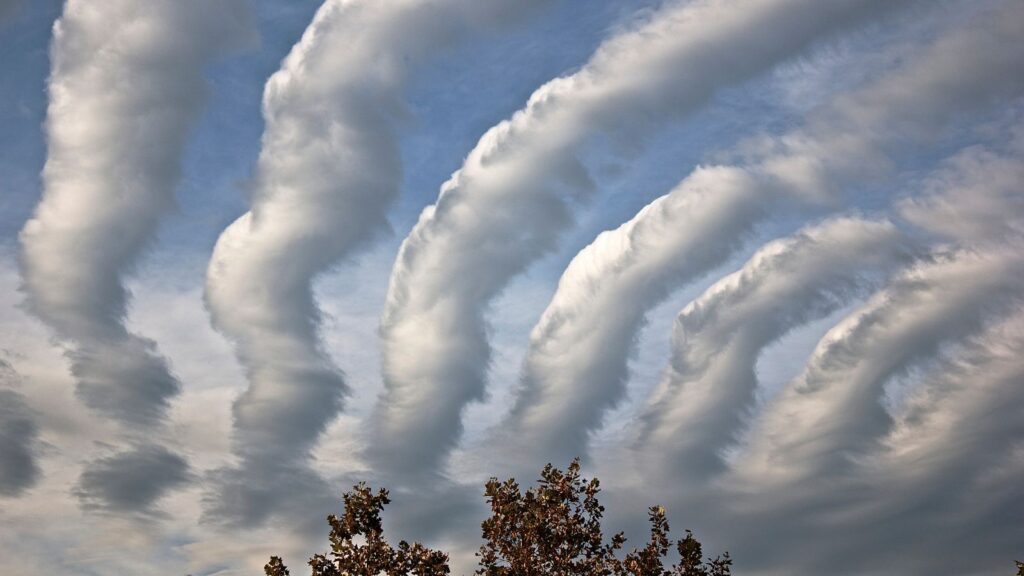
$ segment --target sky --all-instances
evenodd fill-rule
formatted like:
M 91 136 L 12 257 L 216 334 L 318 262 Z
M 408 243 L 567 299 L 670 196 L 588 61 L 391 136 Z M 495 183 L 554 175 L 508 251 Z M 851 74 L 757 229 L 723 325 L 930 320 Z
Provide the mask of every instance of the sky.
M 636 546 L 646 539 L 646 508 L 664 504 L 676 536 L 691 528 L 710 553 L 730 551 L 737 575 L 1008 575 L 1024 552 L 1024 35 L 1024 3 L 1015 0 L 212 0 L 0 0 L 0 550 L 7 575 L 256 575 L 272 553 L 299 572 L 308 555 L 326 548 L 326 514 L 340 512 L 342 492 L 361 481 L 391 489 L 385 533 L 449 551 L 454 574 L 472 573 L 486 509 L 482 484 L 492 476 L 532 482 L 545 464 L 582 459 L 584 476 L 601 478 L 606 535 L 622 529 Z

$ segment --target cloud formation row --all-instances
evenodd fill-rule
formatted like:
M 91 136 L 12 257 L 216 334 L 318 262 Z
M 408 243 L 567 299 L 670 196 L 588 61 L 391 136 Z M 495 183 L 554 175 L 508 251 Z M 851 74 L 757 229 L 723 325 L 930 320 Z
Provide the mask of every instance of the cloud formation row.
M 1012 479 L 1022 471 L 1024 267 L 1024 5 L 1012 0 L 937 5 L 877 0 L 664 1 L 610 32 L 580 67 L 539 87 L 519 110 L 486 131 L 408 232 L 395 256 L 379 325 L 380 389 L 361 390 L 348 382 L 324 334 L 353 327 L 328 324 L 313 286 L 334 269 L 348 276 L 356 258 L 393 231 L 389 219 L 403 184 L 403 145 L 414 76 L 467 41 L 525 26 L 548 15 L 545 1 L 409 0 L 395 3 L 327 0 L 263 89 L 263 129 L 246 212 L 225 227 L 210 255 L 202 297 L 212 325 L 232 346 L 246 380 L 185 399 L 165 348 L 129 322 L 130 279 L 173 205 L 192 128 L 201 121 L 211 64 L 253 41 L 253 24 L 243 0 L 70 2 L 54 27 L 41 200 L 21 233 L 19 260 L 26 308 L 53 333 L 79 400 L 98 422 L 96 437 L 53 448 L 48 442 L 78 428 L 46 413 L 56 405 L 0 361 L 0 497 L 24 503 L 59 481 L 87 522 L 121 522 L 176 531 L 167 555 L 190 556 L 190 572 L 233 570 L 253 534 L 302 533 L 332 507 L 340 485 L 367 476 L 398 489 L 393 518 L 405 529 L 436 540 L 476 536 L 477 476 L 509 473 L 526 482 L 544 464 L 581 456 L 607 483 L 611 502 L 634 511 L 654 497 L 681 509 L 752 574 L 813 574 L 840 563 L 854 571 L 994 570 L 1021 533 L 1008 518 L 1024 508 L 1024 492 Z M 725 150 L 711 150 L 670 189 L 581 247 L 560 244 L 608 198 L 600 158 L 615 154 L 640 165 L 667 129 L 683 138 L 701 112 L 785 66 L 814 66 L 807 59 L 875 26 L 902 30 L 910 21 L 925 31 L 870 48 L 876 65 L 783 123 L 746 131 Z M 567 262 L 536 319 L 511 382 L 493 378 L 493 305 L 519 277 L 555 253 Z M 688 298 L 665 333 L 667 362 L 657 380 L 644 382 L 633 373 L 655 311 L 682 295 Z M 231 427 L 220 452 L 180 434 L 205 399 L 230 397 Z M 796 375 L 775 391 L 764 386 L 762 361 L 794 334 L 817 340 Z M 478 437 L 463 438 L 468 409 L 494 410 Z M 354 413 L 346 398 L 377 393 L 374 408 Z M 659 193 L 637 179 L 616 184 L 648 199 Z M 46 460 L 74 463 L 72 480 Z M 318 456 L 342 449 L 346 451 L 328 466 Z M 629 526 L 623 511 L 609 518 Z

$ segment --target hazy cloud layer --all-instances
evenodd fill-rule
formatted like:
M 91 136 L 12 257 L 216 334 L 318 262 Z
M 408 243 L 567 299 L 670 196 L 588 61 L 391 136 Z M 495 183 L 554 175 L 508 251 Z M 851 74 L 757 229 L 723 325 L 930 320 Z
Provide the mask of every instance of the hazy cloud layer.
M 205 94 L 204 68 L 215 58 L 249 38 L 245 5 L 238 0 L 219 0 L 203 3 L 162 0 L 144 3 L 122 0 L 99 3 L 71 0 L 54 27 L 46 127 L 47 153 L 41 202 L 21 233 L 23 276 L 29 308 L 71 345 L 70 359 L 79 384 L 78 393 L 88 405 L 125 423 L 151 425 L 159 422 L 180 386 L 152 342 L 129 333 L 125 327 L 128 297 L 123 280 L 154 235 L 158 219 L 172 208 L 185 140 L 201 109 Z
M 628 148 L 634 147 L 665 121 L 681 118 L 707 102 L 720 88 L 748 79 L 758 72 L 803 50 L 813 41 L 860 20 L 892 2 L 846 1 L 826 4 L 793 0 L 668 3 L 639 25 L 604 42 L 579 72 L 551 81 L 533 93 L 526 107 L 488 131 L 441 191 L 436 204 L 426 209 L 401 247 L 394 267 L 382 322 L 385 392 L 375 419 L 376 437 L 372 450 L 377 466 L 404 472 L 435 469 L 459 439 L 463 407 L 482 396 L 490 356 L 485 315 L 487 305 L 515 275 L 554 247 L 561 232 L 572 224 L 571 202 L 587 197 L 596 185 L 578 156 L 583 145 L 600 134 Z

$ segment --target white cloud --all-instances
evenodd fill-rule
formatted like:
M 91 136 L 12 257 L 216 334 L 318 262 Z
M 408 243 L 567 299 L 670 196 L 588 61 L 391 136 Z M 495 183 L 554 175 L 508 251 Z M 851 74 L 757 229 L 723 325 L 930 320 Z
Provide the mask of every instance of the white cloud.
M 892 427 L 891 418 L 882 403 L 885 383 L 914 366 L 933 358 L 945 343 L 958 341 L 980 330 L 986 320 L 1005 311 L 1019 294 L 1024 271 L 1020 257 L 1012 252 L 960 252 L 939 254 L 912 267 L 830 331 L 819 344 L 803 373 L 775 398 L 754 426 L 749 445 L 737 460 L 737 475 L 749 483 L 788 483 L 824 472 L 837 474 L 857 456 L 867 452 Z
M 264 90 L 263 114 L 266 125 L 256 171 L 251 210 L 232 223 L 219 238 L 207 270 L 206 299 L 215 327 L 234 341 L 251 384 L 233 406 L 235 452 L 243 460 L 240 470 L 223 470 L 217 477 L 226 482 L 216 499 L 234 502 L 212 507 L 212 517 L 264 518 L 298 492 L 287 472 L 293 467 L 307 467 L 310 450 L 340 409 L 348 388 L 320 340 L 321 312 L 313 294 L 312 279 L 390 229 L 385 218 L 402 180 L 397 129 L 406 113 L 401 94 L 410 71 L 475 28 L 493 26 L 540 1 L 480 3 L 466 0 L 391 3 L 327 0 Z M 317 505 L 330 496 L 323 482 L 314 480 L 312 469 L 296 472 L 296 477 L 306 477 L 305 488 L 322 487 Z M 255 491 L 244 485 L 254 476 L 262 478 L 263 487 Z
M 600 134 L 633 148 L 664 122 L 679 119 L 706 103 L 721 88 L 744 80 L 803 49 L 830 32 L 862 21 L 893 2 L 849 1 L 825 4 L 792 0 L 668 3 L 639 25 L 605 41 L 577 73 L 553 80 L 533 93 L 525 107 L 488 131 L 442 190 L 435 205 L 427 208 L 401 247 L 394 268 L 382 322 L 385 392 L 376 416 L 375 465 L 405 474 L 437 468 L 461 436 L 461 413 L 468 402 L 482 398 L 490 353 L 485 316 L 488 304 L 518 273 L 554 247 L 561 232 L 572 223 L 571 202 L 587 197 L 595 184 L 577 155 L 582 145 Z

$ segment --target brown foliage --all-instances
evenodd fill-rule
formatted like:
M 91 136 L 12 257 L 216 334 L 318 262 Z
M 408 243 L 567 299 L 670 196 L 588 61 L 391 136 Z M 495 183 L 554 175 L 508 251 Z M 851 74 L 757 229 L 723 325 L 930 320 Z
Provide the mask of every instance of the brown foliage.
M 650 541 L 643 548 L 635 549 L 620 560 L 616 555 L 626 541 L 622 533 L 617 533 L 605 544 L 600 522 L 604 511 L 597 498 L 600 489 L 598 479 L 585 480 L 580 475 L 579 459 L 572 461 L 565 473 L 549 465 L 543 469 L 539 485 L 522 493 L 514 479 L 501 482 L 493 478 L 487 483 L 485 493 L 493 514 L 482 525 L 485 544 L 480 548 L 479 576 L 729 576 L 732 562 L 728 555 L 704 561 L 701 545 L 688 530 L 684 539 L 675 544 L 681 560 L 670 568 L 665 568 L 664 561 L 670 550 L 669 529 L 664 508 L 657 506 L 649 508 L 651 527 Z
M 481 524 L 484 543 L 479 552 L 478 576 L 730 576 L 732 562 L 728 554 L 705 561 L 701 545 L 688 529 L 685 537 L 674 544 L 680 560 L 668 569 L 663 563 L 672 546 L 665 511 L 660 505 L 649 509 L 651 528 L 650 540 L 644 547 L 633 550 L 620 559 L 616 554 L 627 541 L 621 532 L 616 534 L 606 543 L 600 526 L 604 508 L 598 501 L 599 481 L 582 479 L 578 458 L 563 472 L 549 464 L 544 468 L 538 485 L 522 492 L 514 480 L 498 481 L 495 477 L 486 483 L 485 496 L 491 508 L 491 516 Z M 345 507 L 343 517 L 329 516 L 331 551 L 329 555 L 317 554 L 309 560 L 313 576 L 405 576 L 439 576 L 449 574 L 448 555 L 404 540 L 395 549 L 384 538 L 380 513 L 390 501 L 386 489 L 375 494 L 363 483 L 343 495 Z M 279 557 L 272 557 L 265 569 L 266 576 L 288 576 L 289 572 Z
M 375 495 L 365 484 L 361 483 L 343 495 L 345 509 L 342 516 L 330 515 L 327 520 L 331 527 L 329 539 L 331 544 L 330 558 L 324 554 L 316 554 L 309 561 L 312 576 L 402 576 L 411 574 L 417 576 L 440 576 L 449 574 L 448 557 L 445 553 L 429 549 L 417 543 L 411 545 L 402 540 L 397 547 L 392 547 L 384 538 L 380 513 L 390 501 L 387 490 L 381 489 Z M 265 569 L 266 576 L 288 576 L 289 572 L 278 557 L 272 557 Z

